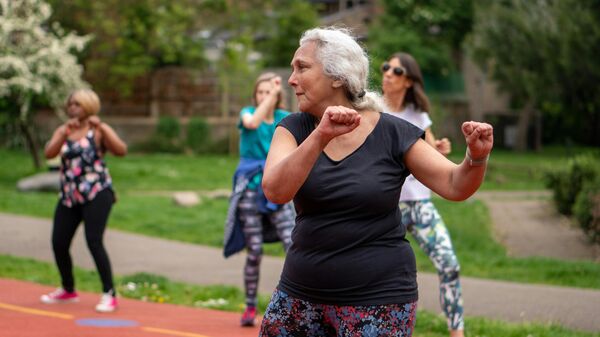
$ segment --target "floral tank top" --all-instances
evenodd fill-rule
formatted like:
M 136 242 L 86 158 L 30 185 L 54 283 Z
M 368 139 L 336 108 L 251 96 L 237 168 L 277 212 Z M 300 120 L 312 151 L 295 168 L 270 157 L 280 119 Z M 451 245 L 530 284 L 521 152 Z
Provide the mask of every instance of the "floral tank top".
M 60 196 L 63 205 L 70 207 L 76 205 L 83 204 L 94 199 L 97 193 L 107 188 L 112 188 L 111 178 L 107 168 L 97 148 L 94 137 L 94 132 L 91 128 L 85 136 L 78 140 L 74 141 L 67 139 L 61 149 L 61 157 L 60 180 L 61 185 Z

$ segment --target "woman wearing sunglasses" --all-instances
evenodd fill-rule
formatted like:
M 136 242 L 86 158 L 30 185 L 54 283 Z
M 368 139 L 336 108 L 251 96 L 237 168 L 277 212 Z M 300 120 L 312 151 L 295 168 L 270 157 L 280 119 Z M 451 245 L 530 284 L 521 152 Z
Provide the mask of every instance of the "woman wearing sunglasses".
M 399 206 L 402 214 L 402 223 L 407 226 L 412 235 L 433 263 L 438 273 L 440 281 L 440 304 L 447 318 L 447 322 L 451 337 L 464 337 L 463 303 L 459 278 L 459 264 L 451 242 L 449 233 L 437 210 L 431 200 L 431 191 L 411 174 L 406 180 L 402 189 Z M 382 84 L 387 113 L 405 120 L 425 130 L 425 141 L 444 155 L 450 154 L 450 142 L 445 138 L 437 141 L 431 131 L 432 122 L 428 114 L 430 107 L 429 101 L 424 90 L 424 83 L 420 67 L 414 58 L 409 54 L 400 52 L 392 55 L 381 67 L 383 73 Z

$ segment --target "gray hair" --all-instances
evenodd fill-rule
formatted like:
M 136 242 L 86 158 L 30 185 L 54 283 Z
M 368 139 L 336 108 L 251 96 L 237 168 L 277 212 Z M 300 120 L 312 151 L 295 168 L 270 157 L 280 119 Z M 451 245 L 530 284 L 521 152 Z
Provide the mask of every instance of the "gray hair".
M 354 109 L 359 110 L 368 110 L 383 111 L 383 103 L 380 95 L 375 92 L 368 91 L 367 84 L 369 69 L 369 62 L 367 54 L 357 42 L 348 29 L 335 27 L 327 27 L 323 28 L 315 28 L 304 32 L 300 40 L 300 47 L 308 42 L 316 42 L 316 56 L 322 65 L 326 76 L 342 82 L 348 98 Z

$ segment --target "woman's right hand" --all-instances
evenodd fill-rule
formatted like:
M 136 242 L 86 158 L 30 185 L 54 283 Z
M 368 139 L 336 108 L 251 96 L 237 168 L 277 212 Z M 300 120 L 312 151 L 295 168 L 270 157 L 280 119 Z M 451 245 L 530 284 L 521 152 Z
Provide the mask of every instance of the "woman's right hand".
M 356 110 L 341 106 L 330 106 L 325 110 L 317 127 L 316 131 L 326 138 L 328 141 L 336 137 L 353 131 L 360 123 L 361 115 Z
M 272 92 L 276 95 L 280 93 L 282 88 L 282 78 L 279 76 L 274 76 L 270 81 L 270 82 L 272 86 Z
M 72 132 L 74 129 L 78 129 L 80 126 L 80 122 L 78 118 L 72 118 L 65 122 L 64 125 L 64 130 L 65 136 L 69 136 Z

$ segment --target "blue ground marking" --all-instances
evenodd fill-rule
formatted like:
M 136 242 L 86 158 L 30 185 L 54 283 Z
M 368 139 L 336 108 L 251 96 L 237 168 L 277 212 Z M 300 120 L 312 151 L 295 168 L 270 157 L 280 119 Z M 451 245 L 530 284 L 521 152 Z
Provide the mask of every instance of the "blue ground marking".
M 97 318 L 91 318 L 87 319 L 79 319 L 75 321 L 77 325 L 83 326 L 106 327 L 128 327 L 139 326 L 138 322 L 130 320 L 117 319 Z

